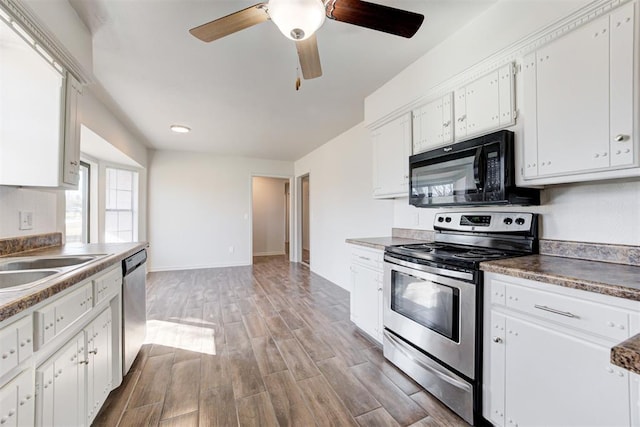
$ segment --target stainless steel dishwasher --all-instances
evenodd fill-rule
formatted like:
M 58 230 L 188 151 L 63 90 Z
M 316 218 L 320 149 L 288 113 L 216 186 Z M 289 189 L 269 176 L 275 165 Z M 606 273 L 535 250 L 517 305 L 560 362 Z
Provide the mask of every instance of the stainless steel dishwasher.
M 146 250 L 144 249 L 123 260 L 123 363 L 123 376 L 126 375 L 134 361 L 145 339 L 146 331 L 146 270 L 145 265 L 147 257 Z

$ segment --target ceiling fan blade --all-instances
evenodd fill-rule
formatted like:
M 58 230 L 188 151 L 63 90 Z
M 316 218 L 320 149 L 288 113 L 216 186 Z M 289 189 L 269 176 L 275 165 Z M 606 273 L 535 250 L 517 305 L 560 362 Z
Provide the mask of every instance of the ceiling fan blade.
M 247 28 L 261 23 L 267 21 L 269 17 L 266 11 L 266 3 L 259 3 L 255 5 L 191 29 L 189 31 L 192 35 L 201 40 L 206 42 L 210 42 Z
M 316 78 L 321 76 L 322 72 L 316 36 L 314 33 L 311 37 L 301 41 L 296 41 L 296 46 L 299 58 L 299 60 L 303 76 L 305 80 Z
M 326 5 L 326 16 L 331 19 L 403 37 L 410 38 L 417 32 L 424 20 L 424 16 L 416 13 L 386 6 L 359 0 L 329 0 Z

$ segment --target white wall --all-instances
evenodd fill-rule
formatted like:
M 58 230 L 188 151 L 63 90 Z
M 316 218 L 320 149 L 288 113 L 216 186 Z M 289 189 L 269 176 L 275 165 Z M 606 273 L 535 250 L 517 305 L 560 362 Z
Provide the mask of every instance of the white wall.
M 640 245 L 640 180 L 622 180 L 551 186 L 543 190 L 541 194 L 542 206 L 512 207 L 507 208 L 493 207 L 467 209 L 478 211 L 482 210 L 534 212 L 541 214 L 541 225 L 539 237 L 544 239 L 629 245 Z M 419 209 L 409 205 L 407 197 L 394 201 L 394 227 L 433 230 L 433 217 L 444 209 Z
M 310 234 L 311 270 L 346 289 L 350 288 L 349 281 L 350 251 L 344 239 L 356 237 L 390 236 L 393 220 L 393 205 L 391 201 L 372 199 L 372 146 L 369 139 L 369 133 L 361 123 L 330 141 L 304 157 L 295 162 L 295 176 L 299 177 L 308 173 L 310 177 Z
M 0 186 L 0 238 L 14 237 L 55 232 L 64 232 L 64 214 L 59 215 L 59 206 L 64 206 L 64 192 L 52 190 L 38 190 L 14 187 Z M 19 212 L 24 210 L 33 212 L 34 229 L 30 230 L 19 230 Z
M 151 213 L 148 226 L 150 247 L 149 267 L 152 271 L 243 265 L 248 265 L 252 263 L 251 242 L 251 193 L 252 175 L 281 176 L 292 176 L 293 164 L 288 162 L 232 157 L 222 157 L 201 153 L 155 151 L 150 153 L 149 164 L 149 190 L 148 208 Z
M 253 189 L 252 219 L 253 251 L 253 256 L 272 255 L 277 255 L 284 254 L 286 208 L 285 197 L 285 184 L 288 180 L 274 178 L 260 177 L 253 177 Z

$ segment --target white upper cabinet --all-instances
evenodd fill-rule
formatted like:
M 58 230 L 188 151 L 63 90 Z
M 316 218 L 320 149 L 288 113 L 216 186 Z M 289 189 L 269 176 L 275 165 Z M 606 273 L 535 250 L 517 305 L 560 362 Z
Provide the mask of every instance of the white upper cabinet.
M 80 85 L 39 47 L 35 49 L 35 42 L 26 40 L 4 22 L 0 20 L 0 113 L 0 185 L 51 187 L 76 187 L 78 182 L 79 144 L 78 97 Z
M 379 198 L 388 198 L 408 196 L 408 165 L 412 142 L 411 131 L 411 113 L 407 113 L 377 128 L 372 131 L 373 155 L 373 196 Z
M 524 112 L 525 116 L 524 124 L 523 176 L 527 180 L 547 179 L 544 183 L 555 183 L 597 179 L 597 176 L 577 177 L 571 176 L 576 174 L 603 171 L 634 166 L 636 162 L 633 137 L 634 4 L 630 3 L 608 15 L 596 19 L 531 53 L 523 59 Z M 558 177 L 549 182 L 548 177 Z
M 454 99 L 455 119 L 455 140 L 462 140 L 489 132 L 493 130 L 506 127 L 515 123 L 514 100 L 514 87 L 513 64 L 509 63 L 496 70 L 491 72 L 455 91 Z
M 82 93 L 82 88 L 79 82 L 69 74 L 67 72 L 66 88 L 65 119 L 63 149 L 62 183 L 74 187 L 78 186 L 79 180 L 80 138 L 80 127 L 81 123 L 79 115 L 78 103 Z
M 452 120 L 453 118 L 453 94 L 449 93 L 444 96 L 426 104 L 412 111 L 413 121 L 413 154 L 417 154 L 437 146 L 453 142 L 454 133 Z

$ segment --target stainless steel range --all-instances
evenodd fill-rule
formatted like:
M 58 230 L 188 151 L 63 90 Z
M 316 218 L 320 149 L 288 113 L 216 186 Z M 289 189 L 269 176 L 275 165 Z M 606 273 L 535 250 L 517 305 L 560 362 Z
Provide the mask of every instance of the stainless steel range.
M 437 214 L 434 220 L 435 241 L 431 243 L 390 246 L 385 249 L 384 284 L 384 356 L 471 424 L 479 423 L 481 416 L 482 314 L 482 273 L 479 268 L 479 262 L 537 253 L 537 215 L 532 213 L 447 212 Z

